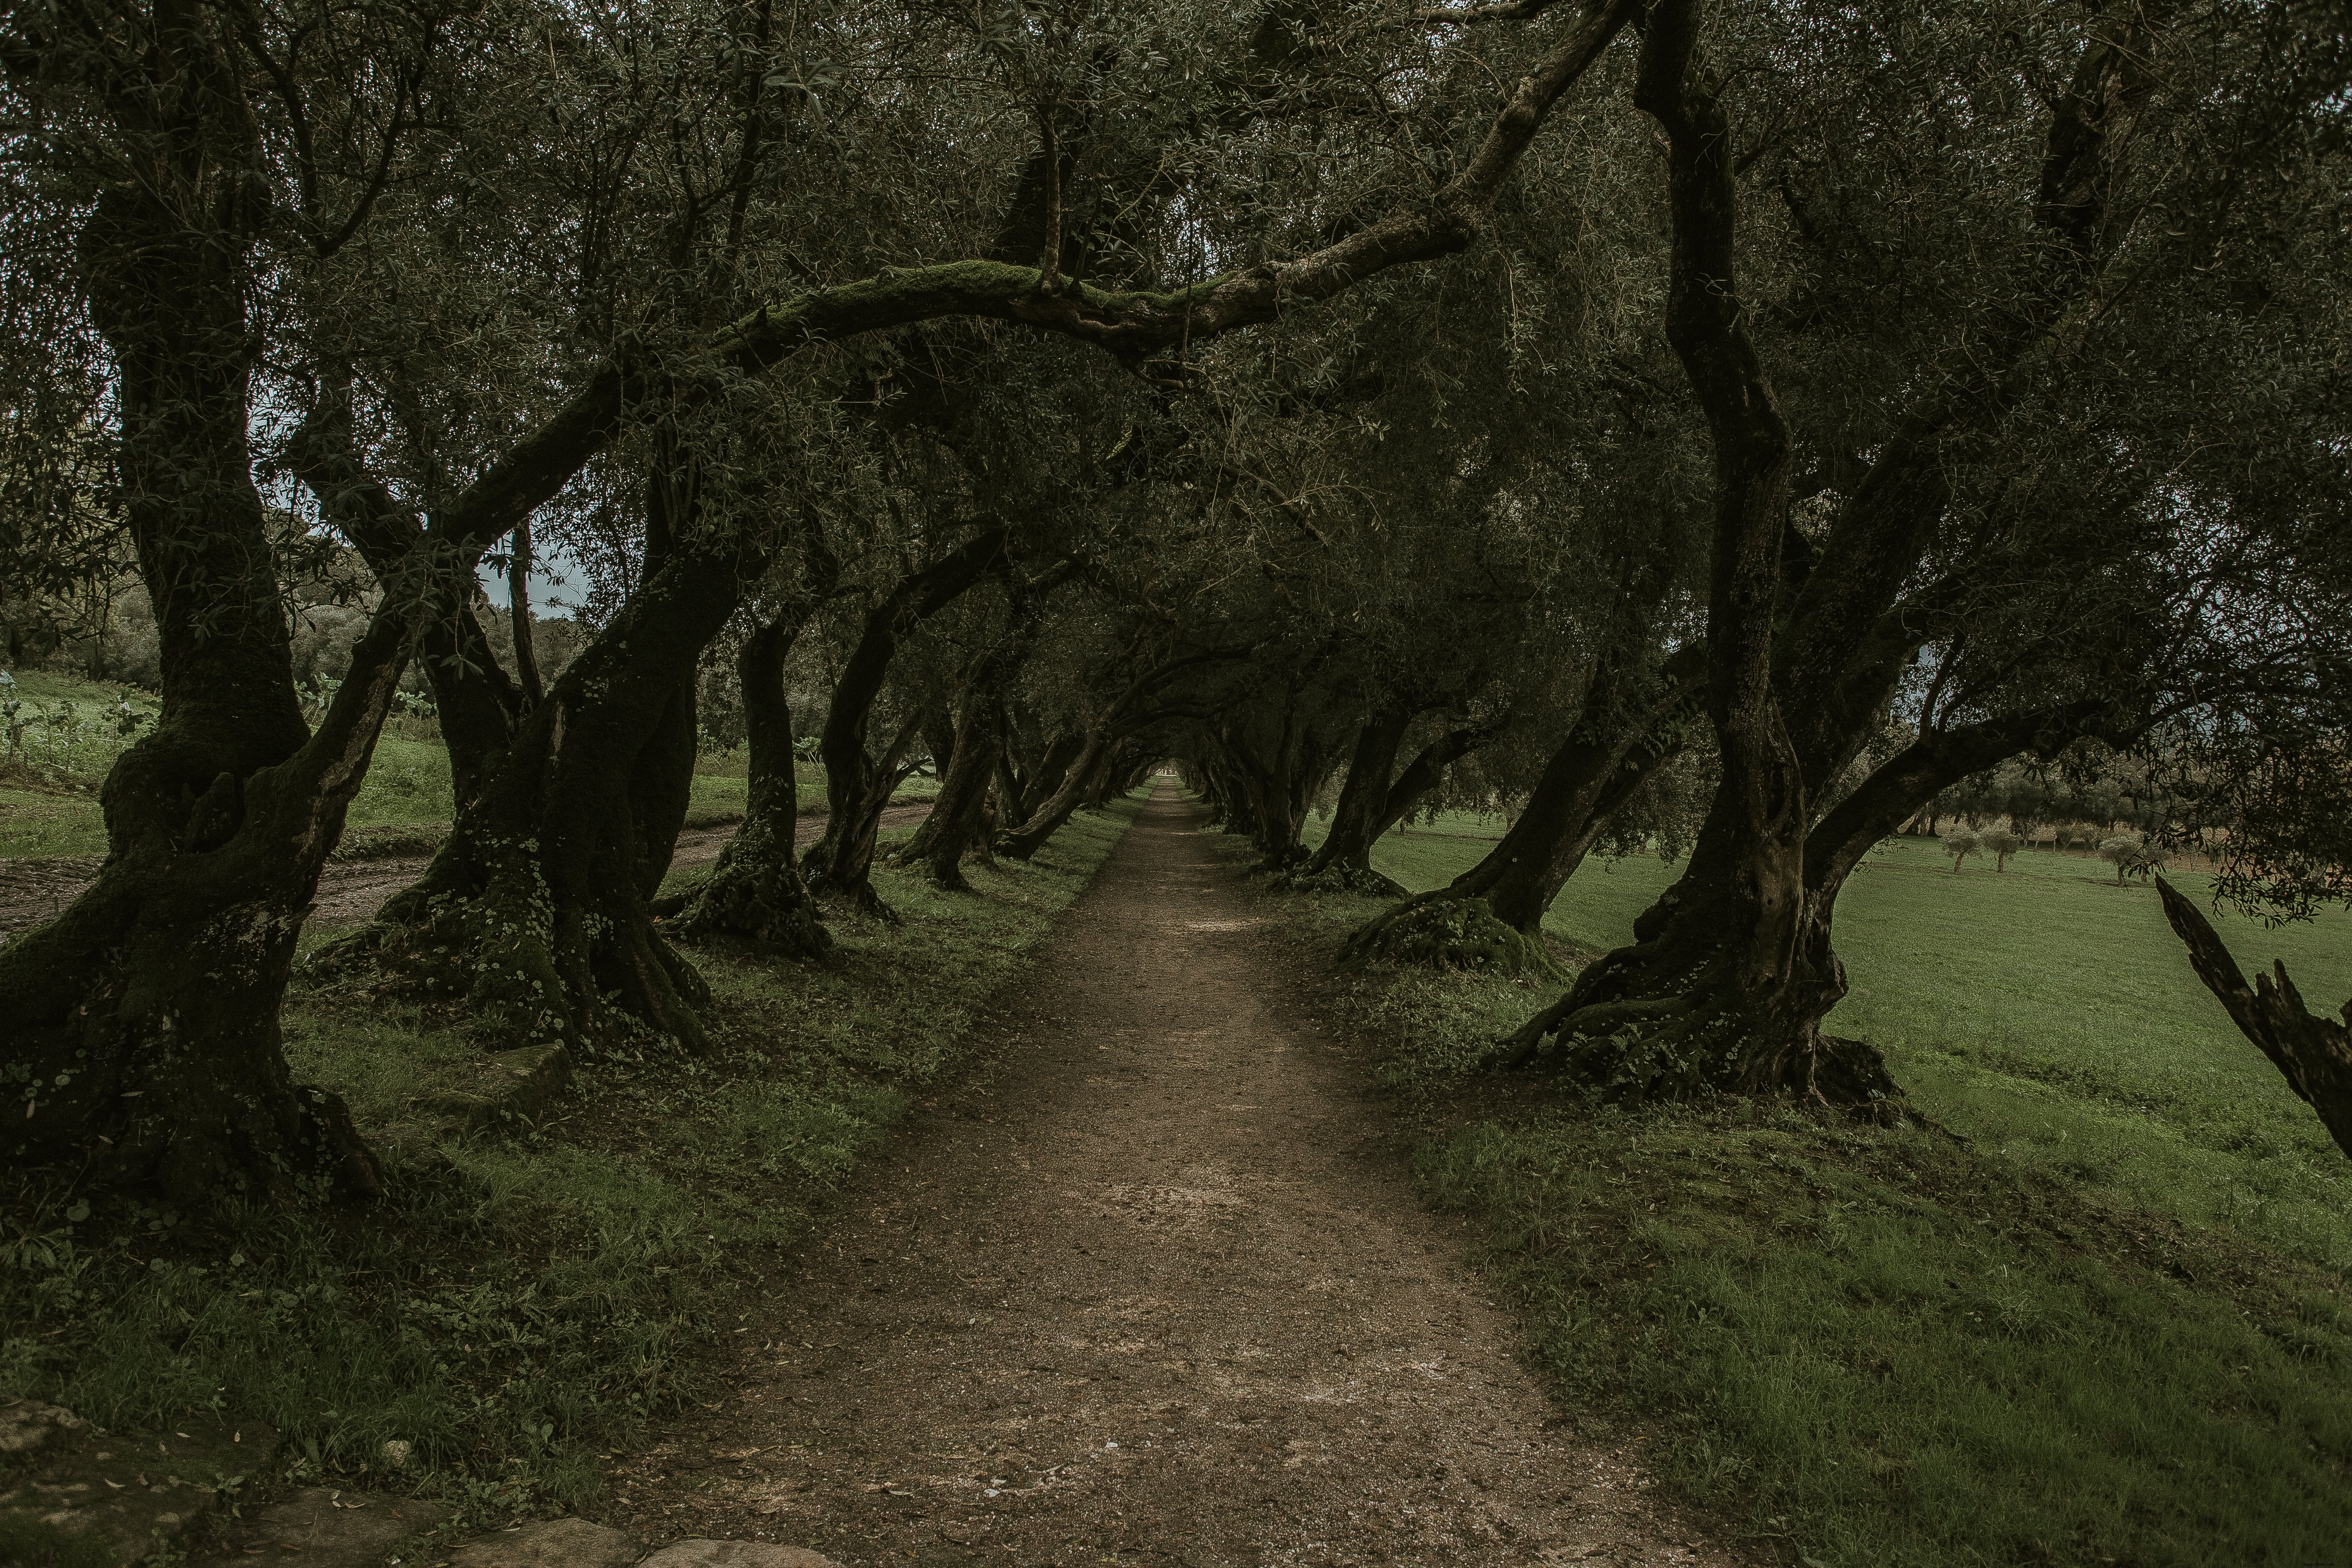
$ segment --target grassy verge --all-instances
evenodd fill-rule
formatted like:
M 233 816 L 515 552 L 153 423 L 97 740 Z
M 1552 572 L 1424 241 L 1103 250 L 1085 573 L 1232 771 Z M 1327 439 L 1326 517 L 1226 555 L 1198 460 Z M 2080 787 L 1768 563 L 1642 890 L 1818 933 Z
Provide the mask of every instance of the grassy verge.
M 1856 984 L 1835 1026 L 1881 1045 L 1918 1103 L 1954 1131 L 1860 1129 L 1741 1102 L 1630 1113 L 1464 1071 L 1474 1052 L 1549 995 L 1495 979 L 1382 973 L 1342 978 L 1328 1004 L 1339 1021 L 1381 1047 L 1382 1081 L 1417 1114 L 1416 1173 L 1432 1200 L 1488 1221 L 1487 1268 L 1522 1310 L 1531 1352 L 1580 1423 L 1646 1450 L 1656 1471 L 1769 1561 L 1823 1564 L 2320 1563 L 2343 1559 L 2352 1534 L 2352 1227 L 2343 1160 L 2269 1068 L 2197 991 L 2144 889 L 2117 889 L 2091 863 L 2054 855 L 1953 877 L 1931 846 L 1896 846 L 1841 900 L 1840 941 Z M 1580 871 L 1546 926 L 1565 945 L 1591 950 L 1616 942 L 1670 872 L 1646 861 Z M 2340 921 L 2281 932 L 2226 925 L 2243 951 L 2282 952 L 2321 995 L 2352 979 L 2352 927 Z M 1412 887 L 1447 880 L 1487 847 L 1467 833 L 1386 838 L 1374 864 Z M 1286 901 L 1296 937 L 1326 949 L 1379 906 L 1342 899 Z
M 974 893 L 949 896 L 885 868 L 875 881 L 905 922 L 894 929 L 840 920 L 838 956 L 814 967 L 703 952 L 718 1050 L 695 1061 L 653 1047 L 597 1056 L 543 1119 L 480 1136 L 389 1144 L 393 1197 L 365 1214 L 226 1212 L 198 1217 L 74 1204 L 45 1191 L 14 1190 L 0 1215 L 0 1394 L 49 1398 L 109 1428 L 166 1425 L 184 1413 L 217 1409 L 279 1429 L 288 1477 L 366 1484 L 387 1439 L 415 1446 L 400 1485 L 456 1500 L 473 1521 L 552 1506 L 593 1512 L 600 1455 L 625 1443 L 646 1415 L 694 1395 L 721 1323 L 911 1102 L 949 1088 L 986 999 L 1021 972 L 1132 819 L 1133 801 L 1072 821 L 1032 862 L 973 870 Z M 289 998 L 286 1019 L 296 1077 L 344 1093 L 364 1130 L 382 1131 L 491 1047 L 455 1020 L 360 990 L 305 988 Z
M 125 741 L 103 722 L 87 722 L 69 731 L 34 725 L 20 758 L 0 758 L 0 858 L 102 857 L 107 844 L 98 790 Z M 348 845 L 364 851 L 426 852 L 434 840 L 406 834 L 406 830 L 445 831 L 454 812 L 454 797 L 446 754 L 431 720 L 398 719 L 380 740 L 367 777 L 347 817 Z M 748 756 L 740 752 L 697 758 L 686 826 L 707 826 L 740 819 L 748 795 Z M 117 701 L 119 690 L 52 672 L 31 672 L 16 677 L 24 700 L 55 715 L 72 710 L 95 720 Z M 801 800 L 821 810 L 825 799 L 825 773 L 821 764 L 802 763 L 795 772 Z M 928 800 L 937 794 L 937 779 L 920 775 L 905 780 L 892 798 L 900 803 Z M 131 692 L 133 710 L 152 714 L 156 703 L 149 694 Z

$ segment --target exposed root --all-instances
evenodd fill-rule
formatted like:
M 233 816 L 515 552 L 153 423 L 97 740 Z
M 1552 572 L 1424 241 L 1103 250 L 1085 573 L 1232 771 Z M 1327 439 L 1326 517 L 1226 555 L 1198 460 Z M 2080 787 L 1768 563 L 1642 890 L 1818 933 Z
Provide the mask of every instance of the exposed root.
M 1401 900 L 1411 896 L 1404 887 L 1382 874 L 1366 868 L 1345 864 L 1332 864 L 1318 872 L 1297 867 L 1276 872 L 1266 883 L 1270 891 L 1319 895 L 1363 895 Z
M 1801 1105 L 1887 1125 L 1917 1119 L 1876 1049 L 1864 1042 L 1746 1019 L 1705 988 L 1683 993 L 1580 1005 L 1574 994 L 1537 1015 L 1496 1047 L 1486 1064 L 1496 1071 L 1544 1065 L 1612 1102 L 1686 1101 L 1722 1092 L 1788 1098 Z
M 1495 917 L 1485 900 L 1434 897 L 1406 904 L 1374 920 L 1354 934 L 1342 950 L 1342 963 L 1356 965 L 1381 963 L 1431 967 L 1512 975 L 1534 974 L 1551 979 L 1563 978 L 1561 970 L 1540 943 Z
M 834 940 L 822 922 L 819 908 L 789 865 L 743 868 L 722 864 L 706 884 L 677 900 L 677 918 L 670 930 L 678 940 L 698 943 L 721 939 L 737 939 L 761 952 L 798 959 L 819 959 L 830 952 Z M 656 914 L 664 912 L 665 899 L 656 905 Z

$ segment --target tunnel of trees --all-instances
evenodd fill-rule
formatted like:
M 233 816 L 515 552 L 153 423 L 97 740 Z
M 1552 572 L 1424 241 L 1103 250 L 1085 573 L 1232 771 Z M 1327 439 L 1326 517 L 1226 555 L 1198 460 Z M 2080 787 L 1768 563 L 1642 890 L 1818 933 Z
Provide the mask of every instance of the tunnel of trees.
M 1590 857 L 1656 851 L 1681 869 L 1633 932 L 1491 1050 L 1496 1070 L 1566 1075 L 1632 1100 L 1732 1092 L 1880 1115 L 1903 1091 L 1872 1048 L 1822 1028 L 1846 987 L 1833 915 L 1861 857 L 1916 821 L 2105 789 L 2147 834 L 2221 837 L 2222 898 L 2290 917 L 2351 895 L 2352 454 L 2343 205 L 2352 53 L 2326 6 L 1649 1 L 979 7 L 703 0 L 640 10 L 184 3 L 16 8 L 0 30 L 8 116 L 0 597 L 18 659 L 32 611 L 131 574 L 152 624 L 162 713 L 104 784 L 109 857 L 86 893 L 0 950 L 9 1158 L 166 1196 L 376 1193 L 382 1171 L 333 1096 L 292 1081 L 277 1026 L 305 914 L 404 679 L 428 687 L 450 761 L 457 819 L 426 876 L 315 961 L 464 998 L 485 1048 L 627 1036 L 704 1050 L 708 944 L 822 962 L 838 921 L 891 919 L 868 874 L 888 854 L 957 889 L 972 857 L 1032 857 L 1060 825 L 1170 764 L 1276 888 L 1391 896 L 1349 949 L 1366 962 L 1446 961 L 1440 928 L 1544 966 L 1543 912 Z M 699 739 L 722 721 L 750 748 L 748 810 L 709 884 L 662 904 Z M 1508 829 L 1454 884 L 1408 900 L 1370 865 L 1382 833 L 1439 807 L 1497 812 Z M 479 584 L 497 577 L 522 606 L 533 559 L 566 561 L 586 584 L 578 647 L 547 670 Z M 355 633 L 332 700 L 304 708 L 287 607 L 294 584 L 331 570 Z M 2348 1127 L 2343 1038 L 2268 985 L 2242 1003 Z M 931 817 L 895 847 L 878 831 L 895 788 L 919 769 L 940 781 Z M 795 851 L 796 758 L 824 764 L 824 835 Z M 2228 1002 L 2191 910 L 2174 921 Z

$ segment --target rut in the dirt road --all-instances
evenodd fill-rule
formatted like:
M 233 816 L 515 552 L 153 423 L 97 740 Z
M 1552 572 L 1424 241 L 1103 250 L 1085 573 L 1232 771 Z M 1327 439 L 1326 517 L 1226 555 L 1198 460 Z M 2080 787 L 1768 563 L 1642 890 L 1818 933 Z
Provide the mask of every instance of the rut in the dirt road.
M 1546 1399 L 1511 1353 L 1511 1327 L 1464 1261 L 1466 1237 L 1418 1205 L 1358 1083 L 1355 1058 L 1282 1010 L 1290 986 L 1240 884 L 1192 809 L 1162 785 L 1007 1011 L 994 1075 L 903 1135 L 890 1169 L 776 1286 L 772 1310 L 745 1321 L 740 1383 L 725 1404 L 621 1470 L 624 1521 L 659 1534 L 725 1534 L 819 1546 L 844 1563 L 1504 1563 L 1725 1562 L 1651 1502 L 1633 1465 L 1546 1431 Z

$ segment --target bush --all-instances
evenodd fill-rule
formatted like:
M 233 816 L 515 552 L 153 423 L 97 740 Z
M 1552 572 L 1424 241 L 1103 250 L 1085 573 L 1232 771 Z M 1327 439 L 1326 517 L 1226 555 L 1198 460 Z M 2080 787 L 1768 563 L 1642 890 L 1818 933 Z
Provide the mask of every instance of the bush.
M 1965 858 L 1983 849 L 1985 846 L 1982 837 L 1973 830 L 1962 830 L 1944 835 L 1940 841 L 1945 853 L 1953 858 L 1953 872 L 1957 873 Z
M 1986 830 L 1978 835 L 1980 849 L 1996 855 L 1996 872 L 2004 870 L 2007 858 L 2019 852 L 2024 847 L 2026 840 L 2019 834 L 2009 829 L 1998 828 Z

